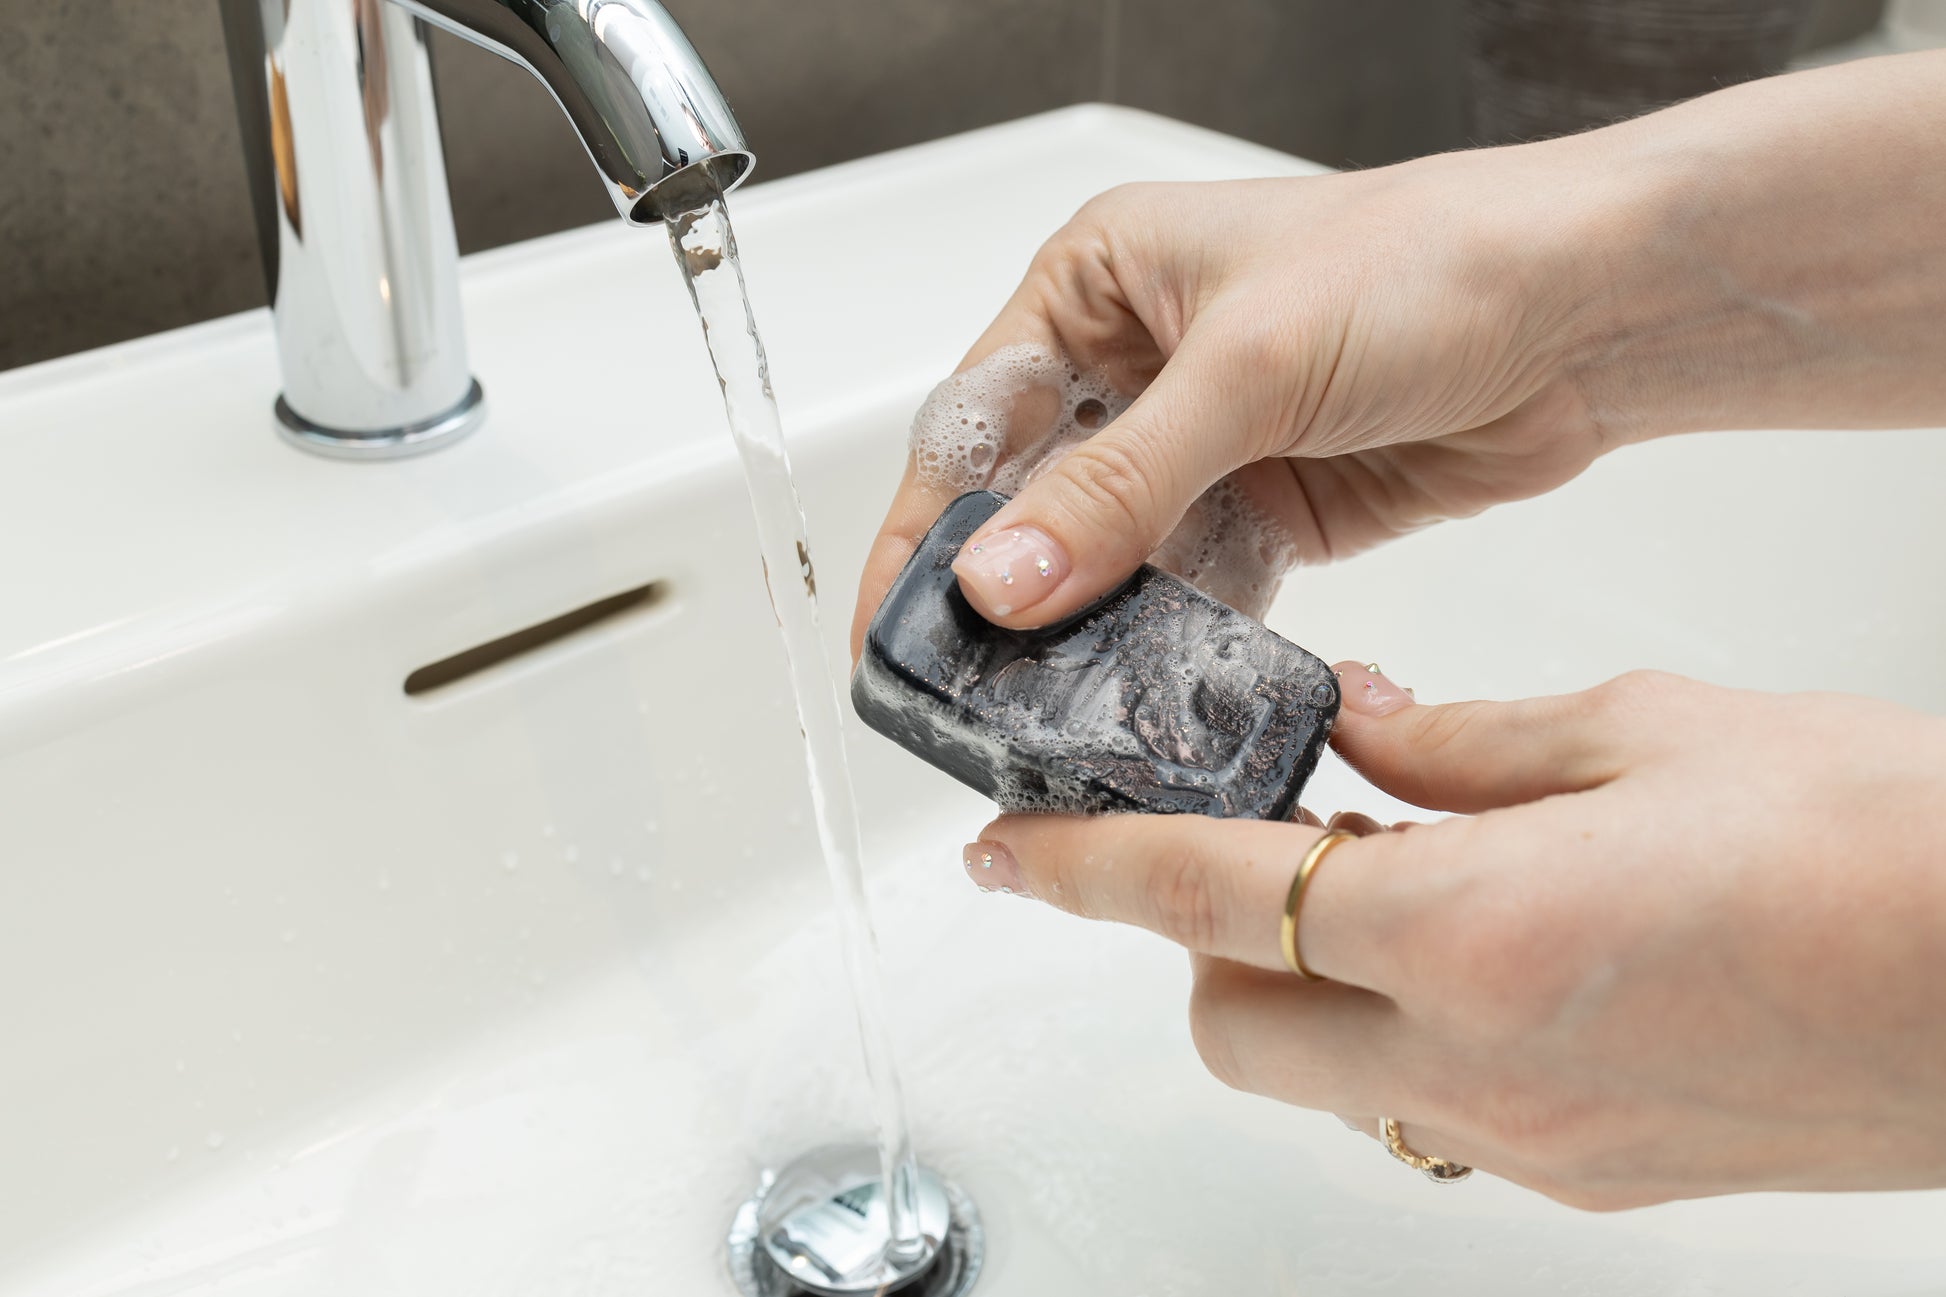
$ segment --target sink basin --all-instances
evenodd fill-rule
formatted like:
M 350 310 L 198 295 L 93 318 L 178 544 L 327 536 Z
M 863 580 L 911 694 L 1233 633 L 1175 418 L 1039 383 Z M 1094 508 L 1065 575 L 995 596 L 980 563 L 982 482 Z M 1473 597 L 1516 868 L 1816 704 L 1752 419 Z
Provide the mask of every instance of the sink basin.
M 270 432 L 277 365 L 261 311 L 0 376 L 0 985 L 0 1295 L 728 1294 L 722 1233 L 761 1171 L 819 1143 L 866 1136 L 869 1110 L 803 783 L 799 743 L 740 483 L 701 341 L 663 240 L 619 227 L 587 229 L 469 259 L 464 300 L 490 422 L 469 441 L 418 460 L 353 465 L 298 454 Z M 988 813 L 974 796 L 860 728 L 852 737 L 886 966 L 920 1154 L 979 1200 L 991 1240 L 982 1294 L 1844 1293 L 1854 1297 L 1937 1292 L 1946 1270 L 1946 1194 L 1754 1196 L 1594 1217 L 1484 1177 L 1439 1191 L 1333 1120 L 1227 1091 L 1200 1069 L 1185 1028 L 1186 962 L 1172 946 L 968 887 L 957 851 Z M 1563 491 L 1290 580 L 1270 622 L 1325 657 L 1374 656 L 1427 699 L 1553 692 L 1644 665 L 1760 688 L 1858 688 L 1946 712 L 1946 591 L 1918 571 L 1937 547 L 1946 435 L 1902 433 L 1694 437 L 1620 452 Z M 1314 172 L 1305 162 L 1143 114 L 1089 106 L 742 191 L 737 226 L 803 484 L 833 644 L 841 644 L 863 550 L 901 469 L 907 417 L 1009 293 L 1036 245 L 1091 193 L 1121 180 Z M 1401 811 L 1332 760 L 1306 799 L 1320 810 Z

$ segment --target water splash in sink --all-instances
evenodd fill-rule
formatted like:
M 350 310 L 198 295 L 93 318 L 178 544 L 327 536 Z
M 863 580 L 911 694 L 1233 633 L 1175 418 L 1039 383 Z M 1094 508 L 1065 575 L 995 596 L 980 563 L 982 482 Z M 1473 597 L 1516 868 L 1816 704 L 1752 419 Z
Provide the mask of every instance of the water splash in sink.
M 669 237 L 705 333 L 753 505 L 767 584 L 784 643 L 806 749 L 812 798 L 822 850 L 835 894 L 844 959 L 854 1000 L 879 1131 L 882 1182 L 892 1186 L 886 1210 L 893 1248 L 910 1253 L 920 1247 L 916 1192 L 917 1176 L 880 982 L 878 946 L 866 902 L 859 828 L 843 740 L 840 695 L 819 628 L 815 578 L 801 502 L 793 479 L 763 347 L 750 306 L 726 205 L 720 198 L 706 209 L 669 221 Z

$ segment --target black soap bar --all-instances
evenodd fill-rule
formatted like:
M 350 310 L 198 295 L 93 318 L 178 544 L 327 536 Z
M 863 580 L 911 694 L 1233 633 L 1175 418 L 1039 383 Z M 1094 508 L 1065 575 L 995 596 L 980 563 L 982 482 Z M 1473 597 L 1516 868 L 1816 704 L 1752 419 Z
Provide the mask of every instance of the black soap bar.
M 1148 565 L 1103 600 L 1060 625 L 1023 633 L 991 625 L 968 605 L 949 566 L 972 533 L 1004 503 L 1004 497 L 983 490 L 959 497 L 943 512 L 895 582 L 869 627 L 851 691 L 855 708 L 866 724 L 1010 810 L 1078 813 L 1137 811 L 1289 819 L 1323 749 L 1341 700 L 1336 679 L 1325 662 L 1170 574 Z

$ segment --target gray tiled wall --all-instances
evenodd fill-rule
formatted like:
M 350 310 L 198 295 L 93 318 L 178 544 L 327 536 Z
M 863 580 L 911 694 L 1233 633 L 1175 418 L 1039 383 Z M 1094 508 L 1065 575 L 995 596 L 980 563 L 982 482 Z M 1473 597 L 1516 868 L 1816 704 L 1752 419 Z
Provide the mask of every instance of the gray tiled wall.
M 1455 0 L 666 0 L 715 71 L 771 177 L 1073 102 L 1106 98 L 1185 118 L 1334 164 L 1373 164 L 1464 143 Z M 0 369 L 253 306 L 263 298 L 215 0 L 0 0 L 8 39 L 0 42 Z M 554 105 L 520 70 L 443 36 L 435 49 L 461 247 L 469 251 L 609 217 L 606 201 Z M 1826 0 L 1853 9 L 1876 0 Z

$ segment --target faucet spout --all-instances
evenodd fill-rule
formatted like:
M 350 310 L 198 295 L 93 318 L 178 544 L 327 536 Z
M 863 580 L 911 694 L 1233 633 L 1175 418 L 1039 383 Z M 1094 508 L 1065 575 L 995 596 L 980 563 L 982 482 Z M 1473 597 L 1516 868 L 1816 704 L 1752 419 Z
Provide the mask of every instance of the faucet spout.
M 720 90 L 680 28 L 656 0 L 220 0 L 284 383 L 273 408 L 279 434 L 300 447 L 331 456 L 376 459 L 412 454 L 455 442 L 485 418 L 484 392 L 468 367 L 460 300 L 458 258 L 425 30 L 435 24 L 526 67 L 548 88 L 579 134 L 619 214 L 631 224 L 651 225 L 707 205 L 746 178 L 755 160 Z
M 743 181 L 756 161 L 729 106 L 704 63 L 675 21 L 656 0 L 396 0 L 404 9 L 527 68 L 548 88 L 578 133 L 622 218 L 635 225 L 652 225 L 700 207 Z

